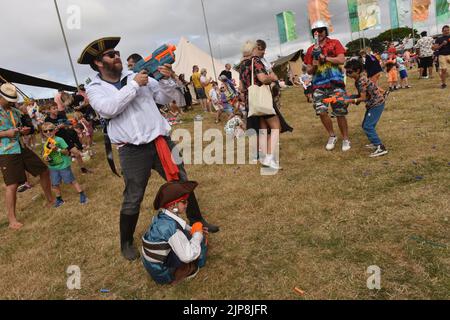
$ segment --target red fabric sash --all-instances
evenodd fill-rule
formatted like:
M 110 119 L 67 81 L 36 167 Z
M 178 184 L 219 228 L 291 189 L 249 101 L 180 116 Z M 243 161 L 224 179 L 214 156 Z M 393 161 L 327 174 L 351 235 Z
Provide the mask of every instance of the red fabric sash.
M 179 181 L 179 170 L 177 165 L 173 162 L 171 151 L 166 141 L 163 136 L 158 136 L 155 140 L 155 145 L 158 155 L 166 176 L 166 179 L 168 182 L 173 181 Z

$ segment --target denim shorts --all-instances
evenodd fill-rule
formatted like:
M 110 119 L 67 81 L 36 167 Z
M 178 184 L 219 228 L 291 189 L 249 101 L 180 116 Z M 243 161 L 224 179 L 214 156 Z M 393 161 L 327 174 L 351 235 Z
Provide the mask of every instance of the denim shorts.
M 227 113 L 233 113 L 234 109 L 233 109 L 232 105 L 231 105 L 228 103 L 224 103 L 223 106 L 223 111 Z
M 207 99 L 206 92 L 205 94 L 205 89 L 203 88 L 195 88 L 195 90 L 198 96 L 198 99 Z
M 50 169 L 50 174 L 51 182 L 52 186 L 56 186 L 60 185 L 62 180 L 65 184 L 70 184 L 75 181 L 75 178 L 73 174 L 70 166 L 66 168 L 58 170 L 52 169 Z
M 330 89 L 318 89 L 314 90 L 313 95 L 313 106 L 317 115 L 328 112 L 328 104 L 322 101 L 326 98 L 329 98 L 336 95 L 345 95 L 345 90 L 338 88 L 332 88 Z M 341 102 L 335 103 L 330 103 L 332 108 L 332 114 L 335 116 L 347 116 L 348 112 L 347 106 Z
M 408 77 L 407 72 L 406 70 L 402 70 L 398 73 L 400 74 L 400 78 L 403 79 L 407 78 Z

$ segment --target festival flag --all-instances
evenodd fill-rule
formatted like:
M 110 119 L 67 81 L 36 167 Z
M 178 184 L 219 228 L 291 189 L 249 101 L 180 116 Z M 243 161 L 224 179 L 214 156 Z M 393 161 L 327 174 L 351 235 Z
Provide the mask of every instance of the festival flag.
M 329 12 L 328 6 L 329 4 L 329 0 L 309 0 L 308 3 L 308 8 L 309 18 L 311 25 L 315 23 L 315 22 L 319 20 L 323 20 L 328 23 L 329 28 L 328 28 L 330 32 L 333 32 L 333 27 L 331 23 L 331 15 Z
M 398 11 L 397 2 L 397 0 L 390 0 L 390 5 L 389 3 L 390 9 L 390 19 L 391 27 L 392 29 L 400 27 Z
M 380 25 L 380 12 L 381 12 L 378 0 L 358 0 L 357 3 L 358 12 L 359 20 L 359 26 L 360 30 L 366 30 L 375 28 Z
M 413 23 L 424 23 L 428 20 L 429 14 L 429 8 L 431 4 L 431 0 L 411 0 L 413 1 L 412 5 L 413 9 L 413 13 L 412 17 Z
M 391 28 L 398 28 L 402 26 L 406 26 L 409 25 L 408 20 L 411 16 L 411 1 L 413 0 L 390 0 L 390 10 L 391 24 Z
M 360 30 L 358 12 L 358 0 L 347 0 L 347 1 L 349 16 L 351 31 L 352 32 L 359 32 Z
M 450 21 L 450 0 L 436 0 L 436 18 L 438 23 L 445 23 L 449 21 Z
M 276 18 L 278 27 L 280 42 L 281 44 L 287 42 L 292 41 L 297 39 L 296 25 L 295 20 L 295 16 L 293 12 L 291 11 L 285 11 L 276 15 Z

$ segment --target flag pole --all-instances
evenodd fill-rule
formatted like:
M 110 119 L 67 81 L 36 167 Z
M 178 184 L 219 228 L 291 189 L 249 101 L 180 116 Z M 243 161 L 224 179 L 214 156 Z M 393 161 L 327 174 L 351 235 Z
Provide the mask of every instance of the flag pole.
M 415 0 L 410 0 L 411 10 L 411 18 L 412 32 L 413 46 L 414 48 L 415 43 L 415 39 L 414 22 L 413 5 L 413 1 Z
M 62 23 L 60 14 L 56 0 L 54 0 L 55 7 L 57 14 L 63 37 L 70 63 L 72 71 L 75 81 L 77 87 L 79 86 L 75 71 L 72 60 L 66 37 Z
M 201 2 L 203 13 L 204 20 L 207 36 L 210 52 L 213 69 L 214 77 L 215 81 L 217 81 L 217 77 L 216 73 L 215 66 L 212 49 L 209 32 L 206 16 L 205 9 L 204 5 L 203 0 L 200 0 Z

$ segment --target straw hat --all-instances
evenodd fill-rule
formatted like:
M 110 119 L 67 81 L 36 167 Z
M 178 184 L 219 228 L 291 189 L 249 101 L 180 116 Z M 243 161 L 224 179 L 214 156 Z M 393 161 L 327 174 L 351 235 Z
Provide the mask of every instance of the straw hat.
M 18 101 L 18 97 L 16 87 L 10 83 L 4 83 L 4 84 L 0 86 L 0 95 L 6 100 L 10 102 L 16 102 Z

